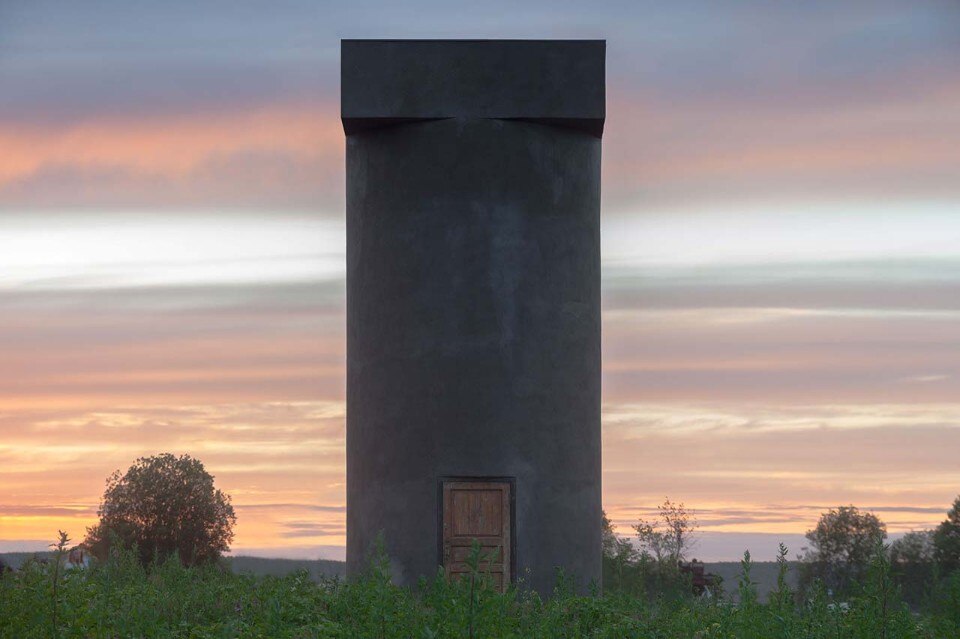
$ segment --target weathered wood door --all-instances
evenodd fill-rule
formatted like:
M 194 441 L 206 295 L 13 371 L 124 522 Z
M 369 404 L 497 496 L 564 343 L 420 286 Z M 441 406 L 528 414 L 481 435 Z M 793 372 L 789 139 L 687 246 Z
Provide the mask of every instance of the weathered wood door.
M 481 547 L 481 572 L 489 572 L 495 586 L 502 591 L 509 585 L 511 578 L 511 532 L 510 483 L 499 481 L 444 481 L 443 486 L 443 517 L 442 521 L 443 543 L 443 563 L 446 575 L 453 580 L 471 571 L 467 563 L 474 539 Z

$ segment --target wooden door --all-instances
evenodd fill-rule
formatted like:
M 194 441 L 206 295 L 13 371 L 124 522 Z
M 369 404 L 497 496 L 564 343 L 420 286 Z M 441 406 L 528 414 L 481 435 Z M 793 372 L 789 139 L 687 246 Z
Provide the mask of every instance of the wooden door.
M 495 586 L 503 592 L 510 583 L 511 549 L 510 545 L 511 533 L 510 483 L 499 481 L 444 481 L 443 486 L 443 563 L 446 575 L 454 580 L 471 571 L 467 563 L 474 539 L 478 541 L 481 548 L 481 573 L 489 572 Z

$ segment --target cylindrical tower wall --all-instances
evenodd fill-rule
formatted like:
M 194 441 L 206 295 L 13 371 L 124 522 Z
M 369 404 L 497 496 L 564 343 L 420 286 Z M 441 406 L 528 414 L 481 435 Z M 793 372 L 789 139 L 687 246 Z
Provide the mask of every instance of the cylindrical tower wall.
M 358 573 L 377 534 L 382 532 L 397 582 L 413 585 L 421 575 L 434 576 L 440 564 L 440 483 L 443 478 L 498 477 L 514 480 L 515 575 L 543 593 L 551 590 L 557 566 L 583 586 L 600 578 L 601 516 L 600 471 L 600 139 L 583 130 L 533 121 L 474 117 L 453 117 L 404 123 L 356 132 L 347 137 L 347 415 L 348 571 Z

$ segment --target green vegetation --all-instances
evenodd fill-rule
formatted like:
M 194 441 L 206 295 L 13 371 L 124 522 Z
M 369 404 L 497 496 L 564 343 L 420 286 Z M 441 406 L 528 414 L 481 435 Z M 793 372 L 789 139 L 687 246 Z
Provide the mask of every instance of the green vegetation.
M 878 545 L 883 543 L 887 535 L 885 524 L 874 514 L 861 511 L 854 506 L 841 506 L 825 513 L 821 516 L 815 529 L 805 534 L 812 546 L 802 557 L 801 583 L 805 591 L 818 581 L 831 592 L 843 595 L 853 591 L 863 579 L 870 565 L 870 559 Z
M 111 544 L 117 543 L 126 548 L 138 547 L 141 562 L 145 564 L 177 554 L 186 565 L 196 565 L 218 560 L 230 547 L 236 518 L 229 496 L 214 487 L 214 478 L 205 469 L 201 462 L 187 455 L 177 456 L 167 453 L 138 459 L 122 476 L 118 470 L 107 479 L 107 485 L 98 513 L 101 522 L 88 530 L 85 546 L 100 558 L 105 557 Z
M 803 549 L 795 562 L 787 562 L 787 550 L 781 546 L 776 566 L 768 564 L 741 566 L 739 571 L 760 569 L 761 577 L 755 581 L 753 572 L 745 576 L 756 586 L 760 600 L 776 597 L 788 586 L 799 601 L 809 601 L 821 589 L 829 598 L 844 602 L 863 594 L 863 585 L 877 560 L 888 562 L 884 572 L 900 598 L 915 612 L 925 609 L 949 581 L 946 577 L 960 571 L 960 500 L 959 496 L 947 513 L 947 517 L 935 530 L 913 531 L 885 547 L 886 526 L 876 515 L 853 506 L 840 506 L 822 514 L 816 526 L 805 534 L 811 546 Z M 618 538 L 609 519 L 603 515 L 603 580 L 606 591 L 615 590 L 651 600 L 665 596 L 679 596 L 691 590 L 691 564 L 685 564 L 686 554 L 693 544 L 697 525 L 694 512 L 667 499 L 657 510 L 657 516 L 651 521 L 641 520 L 634 526 L 635 540 Z M 737 584 L 743 575 L 731 573 L 729 564 L 720 563 L 709 566 L 713 572 L 700 582 L 713 595 L 723 597 L 724 584 Z M 738 603 L 744 588 L 736 588 L 727 593 L 726 599 Z M 775 585 L 770 571 L 771 567 L 777 572 Z
M 495 592 L 483 567 L 490 564 L 475 544 L 466 577 L 450 582 L 441 572 L 414 592 L 394 586 L 382 544 L 371 558 L 367 572 L 355 581 L 313 576 L 304 569 L 285 576 L 237 574 L 221 555 L 229 548 L 235 518 L 228 497 L 213 487 L 213 479 L 196 459 L 164 455 L 138 460 L 124 476 L 116 472 L 108 481 L 98 525 L 90 530 L 85 547 L 97 549 L 98 562 L 80 569 L 67 562 L 70 539 L 61 531 L 50 552 L 24 561 L 17 570 L 0 569 L 0 639 L 138 639 L 142 638 L 399 639 L 563 638 L 622 639 L 943 639 L 960 637 L 960 498 L 938 530 L 912 534 L 888 548 L 882 521 L 851 506 L 828 511 L 808 536 L 813 548 L 804 553 L 799 588 L 791 578 L 787 549 L 781 545 L 766 598 L 760 595 L 757 567 L 746 552 L 726 597 L 722 582 L 684 562 L 697 526 L 693 511 L 666 500 L 653 520 L 635 524 L 636 544 L 617 537 L 608 518 L 603 520 L 603 595 L 597 586 L 590 595 L 574 594 L 562 572 L 552 596 L 543 598 L 525 588 L 522 579 L 505 593 Z M 280 569 L 280 563 L 248 559 L 242 565 L 250 569 Z
M 804 639 L 950 638 L 960 636 L 960 572 L 935 585 L 921 612 L 912 612 L 899 596 L 885 547 L 876 548 L 859 591 L 843 601 L 831 600 L 823 587 L 815 587 L 808 598 L 799 599 L 786 581 L 786 550 L 781 550 L 781 577 L 767 604 L 757 598 L 749 555 L 744 558 L 736 587 L 739 604 L 683 595 L 636 596 L 617 591 L 591 596 L 573 595 L 560 576 L 554 596 L 545 599 L 517 587 L 502 595 L 493 591 L 482 570 L 483 561 L 476 556 L 471 577 L 452 584 L 438 575 L 414 593 L 389 584 L 390 566 L 381 552 L 372 559 L 368 573 L 353 583 L 336 579 L 314 582 L 303 571 L 280 578 L 233 574 L 217 564 L 184 566 L 175 555 L 143 567 L 135 551 L 116 545 L 107 560 L 90 568 L 64 570 L 59 561 L 30 562 L 0 577 L 0 637 L 26 639 L 170 637 L 188 639 L 223 638 L 373 638 L 589 638 Z
M 947 514 L 947 519 L 943 521 L 933 533 L 933 540 L 934 550 L 938 564 L 945 569 L 950 570 L 960 569 L 960 496 L 958 496 Z
M 673 503 L 667 497 L 663 504 L 658 506 L 657 516 L 652 521 L 640 520 L 634 527 L 642 554 L 646 554 L 660 564 L 675 564 L 686 559 L 687 552 L 693 544 L 693 536 L 697 527 L 694 511 L 687 509 L 683 503 Z
M 697 526 L 694 511 L 685 507 L 684 503 L 674 503 L 667 498 L 657 509 L 657 515 L 651 520 L 641 519 L 632 527 L 636 535 L 636 542 L 617 537 L 610 521 L 604 512 L 602 521 L 603 557 L 603 580 L 605 589 L 618 591 L 636 596 L 657 597 L 678 597 L 693 591 L 689 576 L 681 572 L 681 565 L 687 559 L 686 554 L 694 544 L 694 536 Z M 720 584 L 711 586 L 711 595 L 719 594 Z

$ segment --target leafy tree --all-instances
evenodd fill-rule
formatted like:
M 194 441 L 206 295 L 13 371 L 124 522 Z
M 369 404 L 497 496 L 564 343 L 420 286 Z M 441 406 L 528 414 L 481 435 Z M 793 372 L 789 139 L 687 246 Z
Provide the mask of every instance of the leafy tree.
M 619 538 L 615 533 L 612 523 L 604 511 L 602 522 L 603 530 L 603 562 L 604 586 L 612 586 L 619 590 L 627 589 L 628 585 L 637 586 L 636 562 L 639 558 L 639 553 L 629 540 Z
M 615 533 L 612 522 L 603 510 L 602 513 L 602 552 L 605 557 L 614 557 L 617 542 L 619 541 Z
M 960 569 L 960 496 L 958 496 L 947 514 L 947 518 L 937 528 L 934 533 L 933 541 L 935 549 L 935 557 L 945 573 Z
M 666 498 L 663 504 L 658 506 L 657 516 L 651 521 L 641 520 L 634 526 L 642 551 L 662 564 L 669 563 L 674 565 L 685 559 L 685 553 L 694 546 L 694 534 L 698 525 L 693 510 L 685 507 L 683 503 L 675 503 Z
M 915 607 L 921 604 L 934 579 L 935 553 L 934 540 L 934 531 L 924 530 L 922 531 L 912 531 L 890 544 L 890 569 L 907 602 Z
M 236 518 L 229 496 L 214 487 L 213 478 L 204 468 L 201 462 L 187 455 L 177 456 L 166 454 L 139 458 L 122 476 L 118 470 L 107 479 L 107 486 L 98 512 L 100 523 L 88 529 L 86 544 L 99 557 L 104 557 L 110 544 L 114 541 L 128 548 L 135 546 L 142 564 L 163 559 L 177 552 L 183 565 L 194 565 L 215 560 L 228 550 L 233 538 L 233 528 Z
M 814 580 L 820 580 L 829 589 L 839 594 L 847 594 L 855 584 L 862 583 L 875 550 L 886 538 L 886 526 L 875 514 L 864 512 L 852 505 L 839 507 L 822 514 L 815 529 L 805 533 L 812 546 L 800 557 L 804 564 L 801 571 L 801 580 L 807 588 Z
M 892 566 L 911 564 L 926 564 L 933 563 L 935 550 L 933 540 L 935 531 L 927 530 L 908 532 L 901 538 L 893 542 L 890 547 L 890 558 Z

